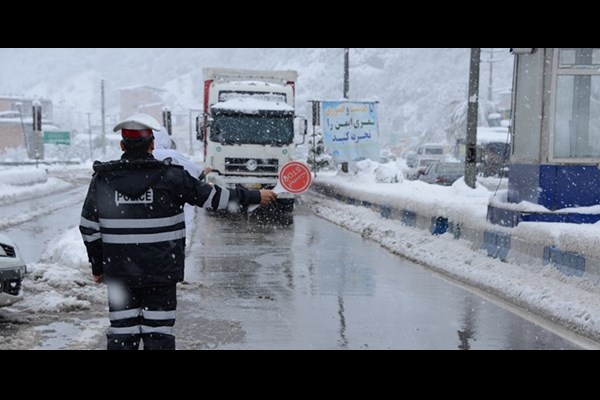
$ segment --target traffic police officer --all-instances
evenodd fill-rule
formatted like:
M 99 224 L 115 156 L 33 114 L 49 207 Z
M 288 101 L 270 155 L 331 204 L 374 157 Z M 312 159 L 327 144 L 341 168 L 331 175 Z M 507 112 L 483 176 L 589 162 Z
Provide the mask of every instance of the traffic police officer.
M 231 190 L 199 181 L 179 166 L 156 160 L 152 155 L 154 144 L 153 130 L 160 130 L 160 124 L 148 114 L 135 114 L 116 125 L 113 130 L 122 132 L 121 148 L 124 152 L 121 159 L 104 163 L 95 161 L 94 172 L 84 204 L 79 228 L 85 244 L 95 281 L 107 283 L 110 325 L 107 337 L 107 349 L 138 349 L 141 340 L 145 349 L 175 349 L 175 338 L 172 333 L 176 315 L 176 283 L 184 279 L 185 223 L 183 209 L 185 203 L 214 210 L 233 209 L 252 204 L 268 204 L 276 200 L 276 194 L 269 190 L 251 190 L 241 187 Z

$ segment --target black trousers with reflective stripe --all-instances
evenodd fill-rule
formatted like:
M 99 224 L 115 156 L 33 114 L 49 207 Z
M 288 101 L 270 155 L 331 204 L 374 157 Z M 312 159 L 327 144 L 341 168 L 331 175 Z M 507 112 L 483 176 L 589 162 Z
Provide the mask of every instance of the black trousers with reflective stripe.
M 146 287 L 131 287 L 123 286 L 117 283 L 107 283 L 108 295 L 110 326 L 107 336 L 107 350 L 137 350 L 142 340 L 144 350 L 175 350 L 175 338 L 172 334 L 172 329 L 174 325 L 177 302 L 175 284 L 170 285 Z

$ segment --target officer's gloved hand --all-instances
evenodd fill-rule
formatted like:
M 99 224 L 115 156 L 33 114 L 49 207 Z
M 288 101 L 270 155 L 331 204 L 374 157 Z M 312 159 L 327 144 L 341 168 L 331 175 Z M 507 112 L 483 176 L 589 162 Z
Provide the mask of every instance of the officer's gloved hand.
M 261 196 L 261 200 L 260 204 L 263 205 L 267 205 L 277 200 L 277 194 L 271 190 L 261 189 L 260 192 Z
M 198 179 L 201 181 L 205 180 L 207 174 L 213 171 L 212 170 L 210 167 L 205 167 L 199 176 Z

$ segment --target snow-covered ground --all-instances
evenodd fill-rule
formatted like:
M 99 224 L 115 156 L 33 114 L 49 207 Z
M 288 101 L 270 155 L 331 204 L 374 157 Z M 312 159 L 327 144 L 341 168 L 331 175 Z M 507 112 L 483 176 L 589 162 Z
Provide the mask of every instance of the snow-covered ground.
M 584 278 L 567 277 L 554 268 L 537 265 L 514 265 L 490 258 L 482 251 L 472 251 L 469 243 L 463 240 L 456 240 L 450 235 L 433 236 L 427 231 L 405 226 L 396 220 L 382 218 L 378 213 L 362 207 L 343 204 L 317 194 L 312 193 L 304 196 L 304 200 L 320 216 L 381 244 L 386 249 L 532 312 L 600 342 L 600 288 Z M 97 310 L 105 306 L 106 293 L 104 285 L 94 285 L 91 279 L 84 246 L 75 226 L 48 243 L 40 262 L 28 265 L 29 273 L 24 282 L 24 300 L 5 310 L 10 313 L 57 313 L 78 310 Z M 400 179 L 398 183 L 378 183 L 394 181 L 389 177 L 399 173 L 400 169 L 388 164 L 382 169 L 377 163 L 367 162 L 356 167 L 355 174 L 345 174 L 321 172 L 315 180 L 340 187 L 363 198 L 381 201 L 383 199 L 392 206 L 396 203 L 409 201 L 416 210 L 425 214 L 435 207 L 455 216 L 477 220 L 484 224 L 487 204 L 494 192 L 481 185 L 474 190 L 469 188 L 461 181 L 448 188 Z M 0 205 L 53 192 L 70 184 L 57 179 L 44 177 L 44 173 L 32 171 L 32 167 L 0 167 L 0 175 L 5 183 L 0 186 Z M 576 226 L 564 224 L 522 224 L 534 235 L 547 228 L 555 235 L 563 234 L 580 243 L 590 243 L 600 236 L 600 225 Z M 9 217 L 1 216 L 0 229 L 3 222 L 12 225 Z M 35 218 L 35 210 L 30 210 L 31 218 Z

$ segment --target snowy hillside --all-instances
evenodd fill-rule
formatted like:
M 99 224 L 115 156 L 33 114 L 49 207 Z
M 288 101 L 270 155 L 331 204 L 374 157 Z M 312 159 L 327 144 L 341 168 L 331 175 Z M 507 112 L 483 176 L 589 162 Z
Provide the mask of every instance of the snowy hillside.
M 200 108 L 202 97 L 202 67 L 226 67 L 266 69 L 296 69 L 299 73 L 297 106 L 301 115 L 309 116 L 307 99 L 342 98 L 343 62 L 343 49 L 332 48 L 198 49 L 0 49 L 0 94 L 19 94 L 52 98 L 55 108 L 55 120 L 76 129 L 84 129 L 87 125 L 87 112 L 92 112 L 93 122 L 99 121 L 100 97 L 100 79 L 106 80 L 107 97 L 121 87 L 144 84 L 166 89 L 165 99 L 171 108 Z M 380 129 L 384 138 L 391 133 L 410 136 L 419 135 L 426 130 L 441 131 L 448 115 L 454 107 L 451 103 L 465 100 L 467 88 L 469 49 L 355 48 L 350 50 L 350 97 L 356 99 L 375 99 L 380 101 Z M 506 48 L 495 56 L 504 60 L 494 65 L 494 88 L 505 89 L 511 86 L 512 58 Z M 481 93 L 486 94 L 488 74 L 487 64 L 482 64 Z

